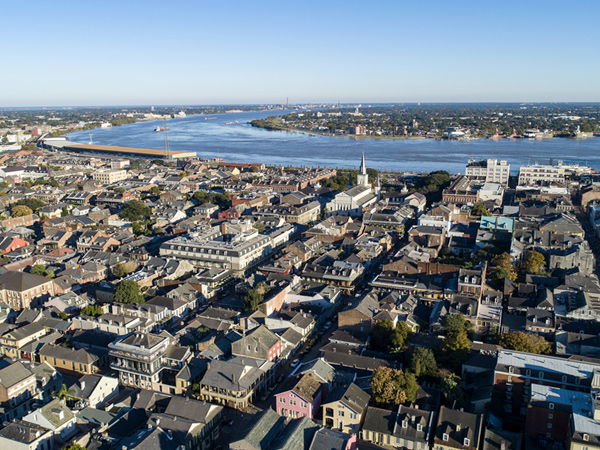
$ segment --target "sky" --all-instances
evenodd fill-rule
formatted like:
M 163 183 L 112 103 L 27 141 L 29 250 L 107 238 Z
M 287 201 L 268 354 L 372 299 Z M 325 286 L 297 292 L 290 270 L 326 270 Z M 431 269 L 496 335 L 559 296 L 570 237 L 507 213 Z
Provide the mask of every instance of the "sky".
M 359 1 L 347 0 L 211 1 L 61 0 L 53 1 L 4 2 L 1 11 L 0 106 L 175 105 L 283 103 L 329 102 L 471 102 L 600 101 L 599 1 L 509 0 L 438 1 L 432 0 Z

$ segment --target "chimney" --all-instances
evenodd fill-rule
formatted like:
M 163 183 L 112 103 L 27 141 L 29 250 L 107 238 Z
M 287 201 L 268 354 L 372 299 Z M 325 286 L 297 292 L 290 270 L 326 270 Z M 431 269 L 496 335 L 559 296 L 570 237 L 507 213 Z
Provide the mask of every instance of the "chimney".
M 506 450 L 506 441 L 504 439 L 501 441 L 500 448 L 502 450 Z
M 80 388 L 82 391 L 85 390 L 85 380 L 81 380 L 80 383 Z
M 236 383 L 236 378 L 235 374 L 232 374 L 232 383 Z

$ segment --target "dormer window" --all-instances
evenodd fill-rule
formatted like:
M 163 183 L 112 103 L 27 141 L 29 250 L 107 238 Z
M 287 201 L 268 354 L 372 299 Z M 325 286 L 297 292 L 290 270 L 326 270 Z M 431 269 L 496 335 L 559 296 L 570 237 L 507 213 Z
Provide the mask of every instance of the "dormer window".
M 443 437 L 442 435 L 443 441 L 447 442 L 449 441 L 449 437 L 447 433 L 443 433 Z
M 555 406 L 554 403 L 549 403 L 549 409 L 554 410 Z
M 468 438 L 464 438 L 464 442 L 463 440 L 464 446 L 470 446 L 470 439 Z
M 418 423 L 420 424 L 417 424 L 417 431 L 423 431 L 423 427 L 422 424 Z
M 402 423 L 402 428 L 407 428 L 408 426 L 408 422 L 407 420 L 403 420 Z

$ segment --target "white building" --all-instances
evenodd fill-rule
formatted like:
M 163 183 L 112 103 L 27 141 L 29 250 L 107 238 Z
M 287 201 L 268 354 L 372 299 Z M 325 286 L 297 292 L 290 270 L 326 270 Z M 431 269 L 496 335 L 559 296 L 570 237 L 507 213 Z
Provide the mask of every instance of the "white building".
M 128 177 L 127 170 L 106 170 L 104 171 L 93 172 L 92 176 L 93 180 L 99 181 L 105 184 L 111 184 L 120 181 L 126 180 Z
M 518 184 L 521 185 L 539 184 L 562 183 L 565 181 L 565 170 L 563 166 L 540 165 L 535 165 L 521 166 L 519 174 Z
M 465 175 L 469 177 L 484 178 L 486 183 L 498 183 L 503 185 L 507 185 L 509 181 L 510 171 L 510 165 L 504 160 L 489 159 L 477 162 L 475 160 L 471 159 L 467 165 L 465 171 Z
M 349 216 L 361 216 L 363 208 L 373 205 L 378 201 L 379 191 L 379 185 L 374 189 L 369 184 L 364 155 L 363 153 L 359 174 L 357 176 L 357 186 L 351 188 L 336 195 L 334 199 L 325 205 L 329 214 L 333 214 Z

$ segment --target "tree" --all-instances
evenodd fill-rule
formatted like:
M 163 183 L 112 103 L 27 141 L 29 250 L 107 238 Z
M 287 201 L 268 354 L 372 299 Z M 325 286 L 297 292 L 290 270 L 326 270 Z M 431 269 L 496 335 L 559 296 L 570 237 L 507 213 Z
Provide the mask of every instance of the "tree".
M 462 314 L 448 314 L 443 317 L 442 324 L 445 333 L 447 334 L 460 331 L 466 331 L 472 328 L 472 324 L 466 320 Z
M 42 201 L 36 198 L 29 197 L 29 198 L 22 199 L 17 202 L 17 205 L 23 205 L 28 207 L 35 213 L 46 204 Z
M 114 297 L 115 301 L 123 303 L 145 303 L 143 296 L 140 291 L 138 283 L 132 280 L 122 280 L 116 287 Z
M 511 258 L 509 254 L 505 252 L 494 257 L 491 262 L 491 265 L 493 272 L 494 277 L 498 280 L 502 280 L 507 279 L 514 282 L 517 278 L 517 271 L 515 267 L 512 263 Z
M 83 315 L 94 317 L 100 316 L 101 315 L 105 313 L 100 305 L 88 305 L 86 306 L 80 310 L 80 314 Z
M 120 263 L 115 266 L 112 270 L 113 276 L 118 279 L 122 278 L 133 272 L 136 268 L 135 263 L 129 262 L 127 263 Z
M 54 392 L 54 397 L 58 398 L 62 400 L 66 399 L 70 397 L 70 394 L 74 394 L 76 392 L 75 391 L 71 389 L 72 390 L 67 389 L 67 388 L 66 384 L 62 384 L 61 389 L 57 391 Z
M 254 223 L 253 227 L 260 233 L 264 233 L 266 230 L 265 224 L 260 221 L 258 221 Z
M 476 203 L 471 210 L 471 215 L 476 216 L 490 216 L 492 215 L 483 204 L 479 203 Z
M 463 362 L 467 359 L 469 351 L 472 345 L 468 338 L 466 330 L 464 329 L 457 331 L 452 331 L 447 333 L 441 347 L 441 351 L 444 357 L 444 359 L 449 365 L 455 369 L 458 369 Z
M 500 345 L 505 348 L 513 350 L 539 354 L 547 354 L 551 353 L 551 348 L 549 343 L 543 337 L 518 331 L 510 331 L 502 335 L 500 341 Z
M 405 322 L 398 322 L 395 327 L 391 320 L 385 320 L 375 323 L 371 332 L 371 347 L 376 350 L 391 352 L 399 351 L 407 342 L 411 334 L 410 328 L 408 326 Z
M 544 256 L 540 253 L 536 251 L 529 251 L 522 263 L 522 269 L 526 272 L 532 274 L 538 274 L 543 273 L 546 263 Z
M 30 269 L 30 273 L 33 274 L 37 275 L 44 276 L 46 272 L 46 266 L 42 264 L 36 264 Z
M 65 217 L 69 215 L 69 210 L 67 206 L 64 206 L 61 213 L 61 217 Z
M 86 450 L 86 447 L 84 447 L 78 444 L 71 444 L 71 445 L 65 448 L 64 450 Z
M 119 215 L 120 218 L 125 219 L 131 221 L 137 221 L 149 218 L 152 212 L 150 208 L 142 202 L 138 200 L 133 200 L 126 203 Z
M 33 213 L 32 209 L 24 205 L 16 205 L 12 207 L 11 212 L 12 217 L 20 217 L 29 215 Z
M 161 192 L 161 190 L 159 186 L 155 185 L 150 188 L 150 193 L 155 196 L 159 196 Z
M 438 367 L 433 351 L 429 348 L 417 347 L 410 353 L 410 360 L 409 367 L 412 373 L 418 378 L 429 376 L 433 376 L 436 374 Z
M 455 402 L 462 404 L 464 399 L 464 395 L 461 383 L 461 378 L 454 374 L 450 374 L 450 375 L 442 379 L 439 386 L 442 394 L 451 404 Z
M 244 310 L 247 311 L 252 311 L 252 312 L 257 310 L 259 305 L 264 301 L 264 295 L 255 289 L 250 289 L 244 298 Z
M 59 314 L 59 318 L 63 320 L 67 320 L 68 318 L 68 314 L 66 312 L 62 311 Z
M 411 402 L 415 400 L 418 387 L 415 375 L 411 373 L 406 373 L 401 370 L 394 369 L 386 367 L 378 367 L 373 373 L 371 381 L 371 385 L 375 401 L 382 404 L 391 405 L 399 405 L 407 402 Z

